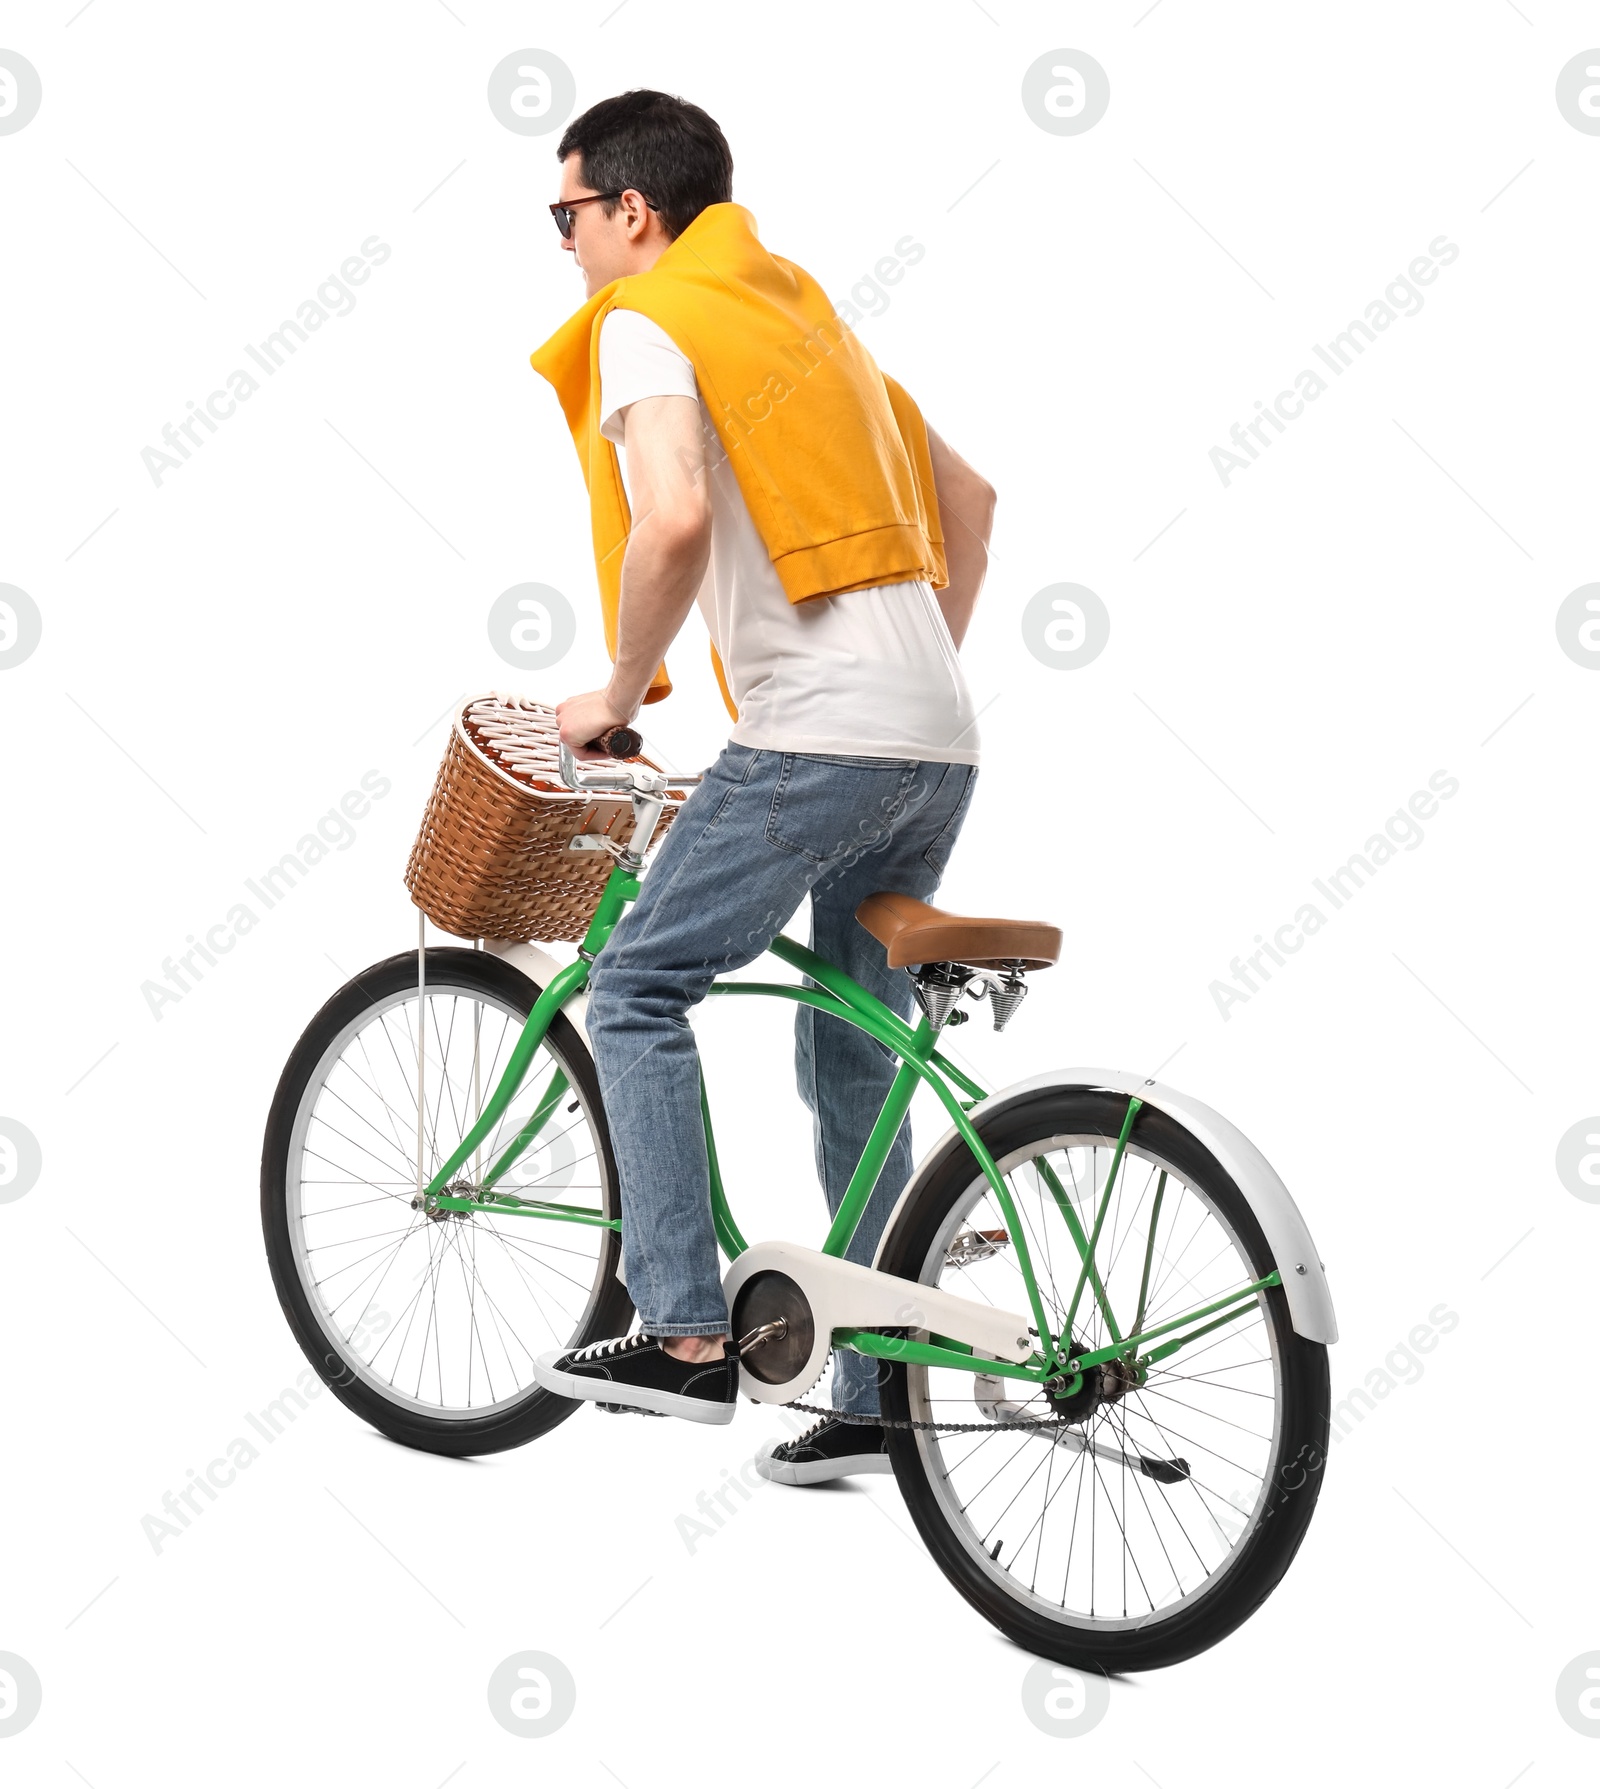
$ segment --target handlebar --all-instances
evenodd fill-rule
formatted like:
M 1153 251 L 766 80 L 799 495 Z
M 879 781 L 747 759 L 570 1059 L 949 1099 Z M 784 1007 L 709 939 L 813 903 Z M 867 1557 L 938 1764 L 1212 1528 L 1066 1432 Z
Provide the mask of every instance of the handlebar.
M 614 793 L 631 799 L 634 826 L 625 846 L 610 839 L 581 835 L 571 841 L 571 848 L 609 848 L 623 869 L 638 875 L 665 808 L 669 791 L 701 783 L 704 775 L 682 776 L 659 769 L 637 758 L 643 742 L 633 728 L 621 727 L 609 729 L 582 749 L 607 752 L 614 755 L 598 763 L 577 759 L 571 745 L 559 743 L 558 758 L 560 780 L 577 793 Z M 626 755 L 632 762 L 617 761 Z
M 701 774 L 687 775 L 665 772 L 643 763 L 617 761 L 637 758 L 643 744 L 639 733 L 630 727 L 617 727 L 607 731 L 581 749 L 608 753 L 609 761 L 597 765 L 577 758 L 572 747 L 563 741 L 559 746 L 558 756 L 560 781 L 575 792 L 618 793 L 640 796 L 661 796 L 670 788 L 697 786 L 704 779 Z
M 583 750 L 601 753 L 616 759 L 626 759 L 638 756 L 643 747 L 640 733 L 630 727 L 624 725 L 612 728 L 586 744 Z

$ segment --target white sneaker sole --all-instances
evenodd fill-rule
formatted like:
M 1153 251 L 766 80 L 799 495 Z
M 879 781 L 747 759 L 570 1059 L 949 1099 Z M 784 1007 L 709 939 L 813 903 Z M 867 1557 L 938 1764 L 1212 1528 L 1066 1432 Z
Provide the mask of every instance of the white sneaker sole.
M 885 1452 L 878 1452 L 827 1460 L 788 1462 L 775 1459 L 771 1450 L 776 1444 L 769 1445 L 757 1458 L 754 1465 L 759 1476 L 771 1482 L 794 1486 L 809 1486 L 853 1475 L 893 1472 L 892 1463 Z
M 624 1406 L 629 1409 L 676 1417 L 704 1424 L 724 1425 L 734 1420 L 735 1402 L 723 1403 L 694 1398 L 646 1387 L 638 1387 L 558 1371 L 555 1364 L 569 1350 L 557 1349 L 537 1357 L 534 1364 L 534 1377 L 540 1386 L 571 1399 Z

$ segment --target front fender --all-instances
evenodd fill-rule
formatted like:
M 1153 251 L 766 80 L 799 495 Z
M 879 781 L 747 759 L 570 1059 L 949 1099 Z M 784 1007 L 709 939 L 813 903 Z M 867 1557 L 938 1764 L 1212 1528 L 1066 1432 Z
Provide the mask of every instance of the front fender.
M 487 940 L 484 947 L 488 952 L 510 963 L 543 990 L 565 965 L 537 945 L 527 942 L 507 942 Z M 561 1011 L 579 1030 L 587 1045 L 586 1015 L 588 992 L 586 987 L 568 998 Z
M 1256 1147 L 1231 1123 L 1199 1100 L 1132 1071 L 1096 1068 L 1072 1068 L 1036 1076 L 1001 1089 L 974 1106 L 967 1115 L 979 1132 L 1011 1103 L 1049 1087 L 1115 1091 L 1138 1097 L 1142 1104 L 1155 1107 L 1183 1126 L 1213 1155 L 1237 1185 L 1257 1219 L 1280 1272 L 1294 1330 L 1311 1341 L 1327 1344 L 1337 1341 L 1337 1327 L 1323 1263 L 1306 1224 L 1284 1183 Z M 886 1223 L 878 1251 L 879 1257 L 902 1209 L 953 1150 L 966 1147 L 952 1126 L 922 1159 Z

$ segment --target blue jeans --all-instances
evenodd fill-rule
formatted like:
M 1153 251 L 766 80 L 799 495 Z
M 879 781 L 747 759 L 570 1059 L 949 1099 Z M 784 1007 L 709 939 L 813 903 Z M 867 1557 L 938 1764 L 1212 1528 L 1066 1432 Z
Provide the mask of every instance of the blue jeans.
M 699 1120 L 700 1064 L 688 1016 L 717 975 L 747 965 L 763 953 L 809 892 L 812 903 L 812 946 L 905 1018 L 914 1000 L 908 973 L 887 966 L 884 948 L 854 919 L 865 896 L 884 889 L 927 899 L 936 890 L 970 802 L 977 768 L 941 762 L 774 752 L 730 743 L 681 810 L 652 862 L 641 892 L 593 964 L 587 1022 L 620 1176 L 623 1274 L 646 1334 L 716 1335 L 730 1328 L 711 1213 L 705 1134 Z M 854 1026 L 802 1005 L 795 1021 L 798 1089 L 814 1117 L 816 1167 L 831 1212 L 836 1212 L 896 1070 L 891 1052 Z M 846 1253 L 850 1260 L 870 1265 L 889 1213 L 911 1174 L 910 1121 L 902 1125 Z M 858 1413 L 877 1414 L 877 1363 L 848 1351 L 836 1351 L 835 1406 Z

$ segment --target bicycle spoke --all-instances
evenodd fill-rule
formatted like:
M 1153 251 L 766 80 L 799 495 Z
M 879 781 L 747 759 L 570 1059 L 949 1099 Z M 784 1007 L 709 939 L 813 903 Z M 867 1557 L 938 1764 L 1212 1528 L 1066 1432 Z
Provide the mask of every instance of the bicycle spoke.
M 499 1081 L 524 1023 L 522 1016 L 464 987 L 431 977 L 421 1001 L 414 981 L 372 1005 L 304 1098 L 298 1154 L 290 1175 L 303 1285 L 320 1310 L 331 1347 L 394 1402 L 439 1415 L 466 1415 L 525 1398 L 534 1391 L 533 1357 L 578 1335 L 596 1295 L 602 1259 L 614 1258 L 614 1231 L 484 1210 L 421 1212 L 415 1208 L 418 1109 L 422 1112 L 425 1181 L 468 1132 Z M 498 1190 L 517 1199 L 570 1198 L 604 1209 L 611 1195 L 593 1127 L 574 1090 L 508 1171 Z M 486 1170 L 522 1135 L 563 1065 L 546 1041 L 535 1054 L 521 1085 L 462 1172 L 471 1177 L 474 1159 Z M 421 1088 L 416 1075 L 419 1026 L 426 1038 Z
M 1175 1604 L 1204 1590 L 1230 1558 L 1245 1512 L 1255 1508 L 1273 1447 L 1277 1368 L 1264 1348 L 1264 1306 L 1240 1305 L 1237 1321 L 1150 1366 L 1143 1385 L 1120 1384 L 1097 1367 L 1084 1376 L 1080 1418 L 1072 1422 L 1038 1387 L 1007 1380 L 996 1394 L 1005 1420 L 1061 1421 L 1059 1435 L 1000 1428 L 960 1433 L 919 1431 L 916 1440 L 938 1494 L 975 1555 L 1018 1596 L 1082 1626 L 1134 1627 L 1164 1617 Z M 1103 1135 L 1043 1143 L 1003 1170 L 1045 1309 L 1058 1324 L 1085 1265 L 1040 1165 L 1053 1171 L 1084 1236 L 1090 1236 L 1103 1203 L 1104 1215 L 1070 1344 L 1082 1352 L 1110 1346 L 1106 1309 L 1131 1324 L 1149 1257 L 1144 1330 L 1212 1304 L 1259 1277 L 1213 1206 L 1172 1167 L 1128 1140 L 1108 1190 L 1114 1143 Z M 1015 1249 L 951 1265 L 933 1256 L 932 1281 L 980 1302 L 1021 1310 L 1026 1293 Z M 970 1372 L 908 1366 L 915 1414 L 933 1422 L 977 1420 Z M 976 1181 L 963 1211 L 952 1211 L 944 1235 L 1002 1226 L 987 1181 Z M 1158 1470 L 1181 1459 L 1185 1468 L 1167 1483 Z

